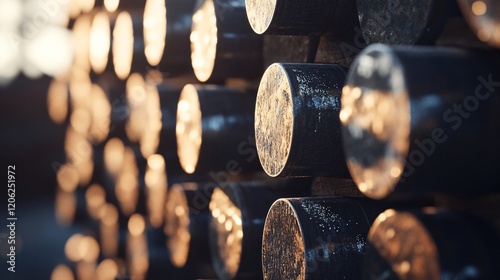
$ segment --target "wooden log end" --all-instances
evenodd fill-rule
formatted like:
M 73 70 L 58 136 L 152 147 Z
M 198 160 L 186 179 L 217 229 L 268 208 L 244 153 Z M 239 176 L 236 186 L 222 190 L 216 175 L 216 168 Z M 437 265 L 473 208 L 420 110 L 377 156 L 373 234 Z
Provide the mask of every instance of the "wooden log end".
M 202 139 L 202 114 L 200 108 L 200 104 L 196 87 L 192 85 L 186 85 L 181 92 L 177 109 L 177 116 L 176 133 L 178 149 L 178 154 L 181 165 L 184 171 L 189 174 L 194 173 L 198 160 Z
M 242 223 L 242 214 L 239 207 L 223 190 L 216 188 L 213 193 L 209 207 L 212 214 L 212 219 L 209 236 L 211 249 L 212 259 L 216 273 L 222 279 L 234 279 L 239 271 L 243 244 L 242 240 L 244 235 Z
M 263 233 L 263 243 L 262 258 L 264 279 L 306 279 L 306 274 L 305 246 L 304 244 L 302 231 L 297 219 L 297 215 L 291 204 L 285 199 L 278 199 L 271 207 L 268 213 Z
M 348 75 L 346 86 L 343 88 L 340 117 L 343 127 L 343 144 L 349 170 L 360 191 L 370 198 L 379 199 L 383 198 L 390 194 L 403 173 L 405 162 L 409 147 L 410 123 L 410 109 L 408 93 L 405 83 L 404 71 L 397 58 L 387 46 L 375 45 L 366 49 L 354 62 Z
M 168 236 L 167 247 L 173 265 L 180 268 L 184 267 L 188 259 L 189 247 L 191 236 L 189 229 L 190 220 L 189 215 L 189 209 L 187 200 L 183 190 L 183 186 L 176 184 L 170 188 L 166 203 L 166 221 L 164 229 L 166 235 Z
M 371 246 L 368 251 L 367 260 L 364 270 L 366 274 L 371 276 L 365 279 L 375 279 L 376 275 L 395 275 L 401 279 L 439 279 L 441 274 L 439 263 L 439 259 L 438 250 L 435 243 L 422 223 L 412 214 L 408 212 L 401 212 L 389 209 L 379 215 L 372 225 L 368 235 L 368 240 Z
M 192 29 L 190 37 L 192 49 L 191 54 L 191 61 L 194 73 L 198 80 L 202 82 L 209 80 L 214 69 L 217 50 L 217 34 L 218 30 L 217 27 L 216 8 L 212 0 L 207 0 L 196 10 L 193 16 Z
M 255 129 L 256 145 L 259 157 L 264 170 L 269 176 L 276 177 L 282 172 L 285 167 L 290 151 L 293 134 L 293 126 L 294 120 L 292 95 L 290 82 L 284 69 L 280 64 L 272 64 L 265 72 L 261 81 L 258 92 L 256 101 L 255 120 Z

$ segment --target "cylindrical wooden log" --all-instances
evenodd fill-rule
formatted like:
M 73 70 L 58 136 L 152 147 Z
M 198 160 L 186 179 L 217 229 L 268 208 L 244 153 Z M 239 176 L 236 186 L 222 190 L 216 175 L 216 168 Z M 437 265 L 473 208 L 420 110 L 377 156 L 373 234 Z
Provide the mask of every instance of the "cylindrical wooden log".
M 232 175 L 261 171 L 261 167 L 255 156 L 253 145 L 254 133 L 253 129 L 254 119 L 255 91 L 232 89 L 219 86 L 190 85 L 185 86 L 182 91 L 177 108 L 177 122 L 176 129 L 178 152 L 181 165 L 187 173 L 205 174 L 210 172 L 225 171 Z
M 377 43 L 396 44 L 429 44 L 435 42 L 441 33 L 448 19 L 454 17 L 458 17 L 460 14 L 455 0 L 429 0 L 425 1 L 417 0 L 357 0 L 358 16 L 362 34 L 365 40 L 369 44 Z
M 240 185 L 230 184 L 225 187 L 214 189 L 210 203 L 210 208 L 212 216 L 209 232 L 209 241 L 213 265 L 219 279 L 262 279 L 262 266 L 261 257 L 262 239 L 265 217 L 270 207 L 275 200 L 284 197 L 308 196 L 309 188 L 293 188 L 271 189 L 265 186 L 253 185 Z
M 330 198 L 289 198 L 277 200 L 269 209 L 264 228 L 263 239 L 262 256 L 264 279 L 359 279 L 361 275 L 360 267 L 366 250 L 366 236 L 373 220 L 384 210 L 383 206 L 365 198 L 330 197 Z
M 379 215 L 372 225 L 368 237 L 369 244 L 365 261 L 363 265 L 363 279 L 370 279 L 492 279 L 497 278 L 499 273 L 500 251 L 500 241 L 495 232 L 486 224 L 474 217 L 463 214 L 448 212 L 429 213 L 397 211 L 390 209 Z
M 256 78 L 261 74 L 263 69 L 262 48 L 262 38 L 255 34 L 250 27 L 245 14 L 245 0 L 199 0 L 196 4 L 195 12 L 193 16 L 193 23 L 190 37 L 191 43 L 191 61 L 194 72 L 198 80 L 202 82 L 210 81 L 215 82 L 223 81 L 227 78 Z
M 167 236 L 167 248 L 172 264 L 177 267 L 191 271 L 193 277 L 214 277 L 215 273 L 212 267 L 210 253 L 208 243 L 208 231 L 211 214 L 207 204 L 196 198 L 198 192 L 202 192 L 207 194 L 209 200 L 213 189 L 207 189 L 203 183 L 183 183 L 173 185 L 169 190 L 166 205 L 166 220 L 164 229 Z
M 266 173 L 272 177 L 281 176 L 328 176 L 349 177 L 344 157 L 340 134 L 341 126 L 339 118 L 341 89 L 345 80 L 346 70 L 338 65 L 316 64 L 299 64 L 284 63 L 271 65 L 264 74 L 259 87 L 255 109 L 255 127 L 256 145 L 260 161 Z
M 489 44 L 495 47 L 500 47 L 500 36 L 498 32 L 498 26 L 500 23 L 500 2 L 493 0 L 484 0 L 480 1 L 470 0 L 458 0 L 459 5 L 465 18 L 473 29 L 480 40 Z
M 365 195 L 377 199 L 385 197 L 394 190 L 401 193 L 444 193 L 470 195 L 498 191 L 500 176 L 500 151 L 498 147 L 500 133 L 498 129 L 500 118 L 497 108 L 500 104 L 500 98 L 496 92 L 500 79 L 497 58 L 491 53 L 476 53 L 450 48 L 392 48 L 382 45 L 372 45 L 361 53 L 351 67 L 343 92 L 340 118 L 343 124 L 343 142 L 349 169 L 354 180 Z
M 146 1 L 146 7 L 144 15 L 145 54 L 150 65 L 155 66 L 161 71 L 168 73 L 169 76 L 176 76 L 186 74 L 192 74 L 190 44 L 189 38 L 192 25 L 192 17 L 195 4 L 195 0 L 168 0 L 164 1 L 152 0 Z
M 306 1 L 294 0 L 245 0 L 246 10 L 248 19 L 252 28 L 257 34 L 280 35 L 320 35 L 324 34 L 333 35 L 339 35 L 354 34 L 354 27 L 358 25 L 356 2 L 347 0 L 337 0 L 333 1 L 323 0 Z

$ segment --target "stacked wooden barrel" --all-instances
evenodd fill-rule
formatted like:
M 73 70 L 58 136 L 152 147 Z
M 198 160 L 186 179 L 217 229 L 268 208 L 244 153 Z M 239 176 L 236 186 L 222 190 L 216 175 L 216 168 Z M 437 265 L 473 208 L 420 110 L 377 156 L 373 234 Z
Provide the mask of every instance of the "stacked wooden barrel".
M 54 112 L 54 120 L 68 125 L 66 141 L 67 162 L 58 171 L 57 218 L 64 224 L 86 225 L 85 235 L 77 235 L 68 240 L 66 254 L 72 265 L 55 268 L 53 276 L 74 271 L 79 279 L 114 279 L 129 275 L 135 279 L 336 279 L 493 279 L 499 277 L 500 249 L 500 110 L 500 98 L 499 37 L 500 5 L 493 1 L 333 0 L 147 0 L 145 4 L 124 1 L 111 11 L 104 6 L 77 17 L 73 32 L 87 34 L 88 51 L 82 48 L 69 75 L 55 80 L 49 95 L 53 103 L 67 97 L 63 89 L 69 89 L 69 117 L 65 118 Z

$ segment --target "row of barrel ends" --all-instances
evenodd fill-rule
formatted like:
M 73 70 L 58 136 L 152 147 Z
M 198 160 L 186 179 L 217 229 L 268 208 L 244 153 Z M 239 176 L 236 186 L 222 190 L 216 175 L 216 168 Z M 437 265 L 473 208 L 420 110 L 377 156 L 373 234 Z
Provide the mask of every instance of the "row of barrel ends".
M 299 268 L 299 272 L 303 267 L 306 270 L 300 272 L 303 273 L 307 273 L 309 274 L 314 272 L 315 271 L 329 271 L 327 272 L 322 272 L 325 273 L 333 273 L 334 271 L 331 264 L 328 265 L 328 268 L 321 268 L 321 264 L 328 263 L 327 257 L 331 253 L 336 253 L 335 249 L 336 251 L 337 246 L 341 246 L 340 247 L 344 245 L 353 247 L 354 248 L 359 248 L 358 249 L 358 252 L 363 251 L 359 249 L 360 247 L 364 249 L 364 244 L 362 239 L 359 240 L 344 241 L 342 241 L 346 243 L 338 243 L 342 245 L 337 245 L 335 242 L 321 242 L 324 240 L 328 240 L 332 238 L 331 235 L 327 235 L 329 236 L 320 237 L 318 236 L 310 237 L 321 243 L 320 245 L 321 249 L 322 250 L 317 250 L 313 249 L 314 253 L 312 259 L 307 259 L 303 264 L 302 262 L 302 267 Z M 264 248 L 262 253 L 264 254 L 263 260 L 263 270 L 266 277 L 270 277 L 270 279 L 282 278 L 284 277 L 282 276 L 287 274 L 275 274 L 283 272 L 283 266 L 287 268 L 289 268 L 285 266 L 288 264 L 279 263 L 281 264 L 277 265 L 272 261 L 277 261 L 282 256 L 278 255 L 271 255 L 274 253 L 271 249 L 273 248 L 269 248 L 265 246 L 267 245 L 271 246 L 275 245 L 271 242 L 266 243 L 266 241 L 261 241 Z M 416 261 L 410 261 L 407 259 L 396 259 L 398 260 L 394 260 L 393 269 L 395 271 L 398 273 L 402 273 L 402 275 L 407 274 L 417 270 L 411 270 L 414 268 L 414 264 L 419 263 Z M 236 265 L 236 270 L 234 270 L 234 266 L 232 267 L 233 271 L 228 271 L 228 267 L 232 266 L 230 265 L 221 265 L 223 266 L 219 266 L 220 271 L 217 271 L 220 277 L 224 278 L 222 279 L 227 279 L 228 272 L 229 274 L 234 273 L 233 277 L 234 275 L 237 279 L 236 274 L 240 273 L 242 273 L 238 271 L 239 267 L 237 266 Z M 293 200 L 289 200 L 283 199 L 276 202 L 269 212 L 270 214 L 267 214 L 267 209 L 268 211 L 270 204 L 264 212 L 264 210 L 260 211 L 263 213 L 266 212 L 267 216 L 268 215 L 268 219 L 270 219 L 270 216 L 273 211 L 277 211 L 280 212 L 278 210 L 274 210 L 274 207 L 278 208 L 281 207 L 286 207 L 282 205 L 285 204 L 293 205 Z M 396 219 L 397 215 L 394 214 L 394 212 L 383 212 L 385 213 L 378 217 L 377 219 L 378 223 L 376 222 L 375 224 L 379 225 L 388 218 L 391 218 Z M 270 221 L 268 226 L 263 228 L 265 229 L 263 230 L 264 236 L 264 240 L 266 240 L 266 238 L 271 239 L 276 237 L 274 237 L 266 234 L 271 231 L 270 228 L 273 224 L 277 224 L 272 221 Z M 245 241 L 242 241 L 243 246 L 242 244 L 243 249 L 242 254 L 248 252 L 247 250 L 253 249 L 253 253 L 250 254 L 255 255 L 255 248 L 257 247 L 252 247 L 253 243 L 247 243 L 251 245 L 246 245 Z M 385 237 L 386 235 L 389 240 L 390 238 L 393 234 L 397 236 L 397 232 L 394 232 L 398 229 L 392 228 L 384 228 L 385 232 Z M 223 228 L 231 228 L 231 231 L 233 228 L 237 228 L 236 225 L 238 225 L 238 218 L 236 218 L 231 226 L 226 226 L 226 221 L 223 222 Z M 304 204 L 311 203 L 316 199 L 311 199 L 305 198 L 302 200 L 298 200 L 301 202 L 300 203 L 296 205 L 302 205 L 301 207 L 305 207 L 307 206 L 303 206 Z M 224 219 L 220 218 L 220 214 L 218 215 L 214 215 L 214 213 L 213 209 L 210 210 L 212 210 L 210 214 L 214 219 L 212 220 L 222 220 Z M 334 223 L 336 221 L 330 221 L 331 219 L 327 221 L 320 221 L 319 223 L 319 227 L 324 227 L 326 222 Z M 232 236 L 231 238 L 233 241 L 241 235 L 239 234 L 236 229 L 235 232 Z M 320 216 L 325 213 L 331 213 L 329 212 L 324 212 L 327 210 L 323 209 L 320 214 L 319 212 L 315 214 Z M 343 198 L 330 198 L 325 200 L 330 200 L 332 201 L 337 200 L 341 201 Z M 346 209 L 350 209 L 353 207 L 346 207 L 337 211 L 350 211 Z M 313 226 L 304 226 L 304 229 L 300 231 L 302 232 L 306 232 L 305 228 L 313 228 Z M 353 234 L 351 233 L 353 232 L 349 233 L 349 237 L 355 236 L 359 239 L 358 234 Z M 323 202 L 319 203 L 318 201 L 318 205 L 323 205 L 323 208 L 325 204 L 328 205 L 328 202 Z M 467 271 L 463 273 L 472 273 L 472 276 L 473 274 L 478 272 L 474 270 L 471 271 L 473 272 Z M 252 239 L 247 237 L 247 235 L 244 231 L 243 236 L 243 238 L 247 238 L 248 240 Z M 230 262 L 232 260 L 219 260 L 220 262 L 224 264 L 224 261 Z M 357 268 L 355 269 L 349 270 L 349 272 L 358 272 Z M 294 211 L 298 211 L 299 206 L 294 206 Z M 329 227 L 333 226 L 334 228 L 339 225 L 332 224 L 327 226 Z M 259 201 L 259 197 L 255 198 L 254 203 L 256 203 Z M 286 227 L 279 228 L 278 231 L 284 229 L 288 229 L 287 225 Z M 412 238 L 416 238 L 415 234 L 412 233 L 410 236 L 412 236 Z M 290 195 L 282 194 L 278 197 L 288 196 Z M 400 223 L 393 222 L 392 227 Z M 433 252 L 437 250 L 432 248 L 428 250 Z M 302 221 L 298 220 L 299 226 L 301 226 Z M 241 221 L 240 224 L 245 225 L 245 221 Z M 426 276 L 422 276 L 417 274 L 421 278 L 427 278 Z M 361 235 L 359 236 L 363 236 L 367 234 L 365 233 L 360 233 Z M 227 235 L 226 240 L 223 240 L 227 242 L 227 239 L 229 239 L 229 235 Z M 398 256 L 394 257 L 394 256 L 389 255 L 389 259 L 391 257 L 397 258 Z M 266 253 L 263 251 L 267 250 L 268 248 L 270 251 Z M 405 222 L 407 222 L 412 219 L 405 219 Z M 302 249 L 307 251 L 308 248 L 302 248 Z M 488 262 L 483 262 L 484 265 L 488 264 Z M 217 229 L 218 228 L 214 225 L 211 226 Z M 252 233 L 250 230 L 249 237 L 250 235 L 251 237 Z M 338 204 L 340 203 L 336 201 L 334 204 Z M 256 205 L 250 203 L 246 205 Z M 437 246 L 439 247 L 441 243 L 435 243 L 439 245 Z M 443 271 L 445 271 L 447 267 L 444 267 Z M 373 236 L 378 235 L 375 233 L 373 233 Z M 274 272 L 271 270 L 280 271 L 278 272 Z M 435 277 L 436 274 L 433 274 L 432 277 Z M 255 270 L 250 270 L 251 271 L 246 273 L 249 273 Z M 224 200 L 223 195 L 221 199 L 222 200 Z M 352 223 L 356 223 L 353 219 Z M 317 248 L 313 246 L 309 248 Z M 259 259 L 260 257 L 260 249 L 259 251 Z M 296 251 L 292 251 L 292 250 L 289 252 L 298 252 Z M 294 271 L 296 270 L 290 269 L 290 271 Z M 341 274 L 335 273 L 335 275 L 339 275 Z M 319 276 L 323 279 L 327 278 Z M 244 208 L 242 208 L 241 211 L 244 211 Z M 397 214 L 400 215 L 407 215 L 405 214 Z M 256 237 L 255 240 L 256 240 L 260 239 Z M 446 240 L 441 241 L 446 243 Z M 418 240 L 413 242 L 418 243 Z M 307 244 L 303 246 L 307 246 L 309 244 L 305 243 Z M 385 246 L 383 245 L 380 247 L 382 248 Z M 316 266 L 315 270 L 312 268 Z M 365 203 L 363 202 L 356 202 L 359 203 Z M 347 230 L 345 226 L 343 228 Z M 322 229 L 318 229 L 319 232 Z M 373 229 L 374 232 L 377 229 Z M 258 232 L 256 236 L 259 236 Z M 295 250 L 300 250 L 300 248 L 299 248 Z M 213 251 L 211 255 L 214 255 Z M 416 267 L 420 270 L 421 268 Z M 467 266 L 461 266 L 463 267 L 461 268 L 465 267 Z M 225 276 L 220 276 L 222 275 L 227 275 Z M 272 232 L 276 232 L 277 231 L 272 231 Z M 325 238 L 326 239 L 321 239 L 321 238 Z M 348 243 L 348 242 L 352 242 L 353 243 Z M 356 256 L 359 258 L 359 255 Z M 480 275 L 484 275 L 482 274 L 477 274 Z M 492 275 L 490 274 L 485 274 L 488 275 Z M 255 277 L 259 277 L 257 276 L 252 276 Z M 217 193 L 219 192 L 213 191 Z M 218 195 L 219 197 L 222 195 Z M 188 204 L 190 203 L 188 200 Z M 306 210 L 310 211 L 310 209 Z M 229 215 L 227 216 L 231 216 L 233 215 Z M 417 217 L 421 217 L 419 216 L 417 215 Z M 453 256 L 453 254 L 449 255 Z M 247 193 L 244 194 L 248 195 Z M 356 250 L 352 251 L 355 252 Z M 254 189 L 251 190 L 254 191 Z M 311 208 L 314 209 L 314 207 Z M 341 216 L 340 213 L 339 216 Z M 239 218 L 242 219 L 242 217 Z M 364 229 L 367 230 L 367 228 Z M 220 255 L 219 258 L 221 258 Z M 416 273 L 420 271 L 415 272 Z M 348 200 L 350 199 L 345 199 Z M 356 199 L 351 199 L 354 200 Z M 373 220 L 374 216 L 372 219 Z M 250 263 L 252 262 L 247 262 Z M 256 262 L 259 263 L 261 262 Z M 259 267 L 258 270 L 260 269 Z M 251 278 L 254 279 L 256 278 Z

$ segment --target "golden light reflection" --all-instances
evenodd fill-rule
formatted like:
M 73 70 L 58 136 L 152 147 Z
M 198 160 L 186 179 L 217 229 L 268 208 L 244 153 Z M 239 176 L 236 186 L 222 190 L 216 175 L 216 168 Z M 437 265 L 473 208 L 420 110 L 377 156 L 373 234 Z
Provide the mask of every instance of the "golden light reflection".
M 66 164 L 61 165 L 56 174 L 56 177 L 58 185 L 63 191 L 68 192 L 72 192 L 77 188 L 79 180 L 79 175 L 76 169 L 70 164 L 66 163 Z
M 92 68 L 95 73 L 99 74 L 103 72 L 107 66 L 109 57 L 110 46 L 111 40 L 111 26 L 109 17 L 107 13 L 102 11 L 95 15 L 92 21 L 90 32 L 90 40 L 89 51 L 90 63 Z
M 81 108 L 76 108 L 71 114 L 70 119 L 70 123 L 72 127 L 77 132 L 84 135 L 87 135 L 90 128 L 91 122 L 91 116 L 89 112 L 85 109 Z
M 410 123 L 409 100 L 408 94 L 403 91 L 386 92 L 368 88 L 355 87 L 347 85 L 342 90 L 342 108 L 339 115 L 345 131 L 344 136 L 345 142 L 357 144 L 346 145 L 347 164 L 355 182 L 357 183 L 359 190 L 371 198 L 378 199 L 385 197 L 392 191 L 402 175 L 409 147 Z M 371 149 L 371 154 L 367 153 L 364 149 L 360 152 L 358 145 L 365 145 L 359 140 L 364 138 L 366 143 L 381 142 L 380 150 Z M 364 158 L 372 157 L 373 163 L 367 166 L 362 163 Z
M 72 47 L 72 35 L 70 31 L 62 27 L 47 25 L 36 32 L 35 36 L 26 36 L 30 38 L 24 42 L 24 73 L 30 75 L 27 71 L 27 67 L 34 67 L 32 71 L 36 71 L 51 76 L 56 76 L 66 72 L 71 66 L 74 54 Z
M 88 109 L 91 105 L 91 99 L 88 97 L 91 95 L 92 83 L 88 72 L 78 67 L 72 67 L 70 74 L 70 98 L 72 109 L 75 110 L 79 108 Z
M 125 216 L 128 216 L 135 212 L 139 194 L 138 169 L 136 162 L 134 151 L 128 146 L 125 150 L 122 168 L 117 178 L 115 186 L 115 194 L 119 202 L 120 209 Z
M 180 164 L 186 173 L 190 174 L 194 173 L 198 162 L 199 152 L 202 142 L 202 114 L 199 102 L 197 89 L 192 85 L 187 84 L 183 89 L 180 96 L 177 108 L 176 129 L 176 134 Z
M 119 230 L 119 226 L 118 221 L 119 215 L 118 211 L 114 205 L 108 203 L 101 207 L 99 213 L 100 225 L 100 232 L 101 248 L 103 256 L 110 258 L 116 257 L 118 252 Z
M 94 219 L 99 219 L 99 215 L 101 208 L 105 205 L 106 201 L 106 195 L 104 190 L 102 186 L 98 184 L 94 183 L 89 186 L 85 193 L 86 202 L 87 208 L 87 210 L 90 216 Z
M 368 234 L 368 240 L 381 257 L 392 267 L 393 272 L 397 275 L 399 279 L 441 279 L 438 251 L 436 245 L 431 236 L 425 227 L 413 214 L 406 212 L 401 212 L 390 209 L 380 215 L 374 222 Z
M 88 140 L 86 136 L 78 132 L 70 126 L 66 130 L 65 148 L 66 156 L 69 164 L 77 171 L 80 185 L 84 186 L 88 184 L 92 178 L 94 166 L 93 155 L 93 149 L 92 145 Z
M 75 280 L 73 272 L 68 266 L 61 264 L 57 266 L 56 266 L 53 271 L 52 271 L 50 280 Z
M 93 7 L 94 9 L 95 4 L 95 0 L 78 0 L 79 6 L 80 4 L 80 9 L 83 13 L 87 13 L 91 11 L 92 11 Z
M 104 162 L 107 173 L 108 172 L 114 177 L 116 177 L 121 169 L 123 163 L 125 151 L 125 147 L 122 141 L 118 138 L 113 138 L 108 140 L 104 148 Z
M 472 13 L 477 16 L 479 16 L 484 15 L 487 11 L 487 5 L 483 2 L 485 1 L 474 1 L 471 6 Z
M 62 225 L 69 226 L 73 223 L 76 211 L 77 204 L 76 197 L 74 192 L 67 192 L 63 190 L 59 189 L 56 191 L 55 202 L 55 209 L 56 219 L 58 223 Z
M 146 88 L 147 97 L 144 109 L 147 120 L 145 124 L 143 133 L 140 139 L 140 144 L 141 154 L 146 158 L 152 155 L 157 152 L 160 140 L 160 134 L 162 127 L 162 116 L 159 93 L 155 85 L 147 85 Z
M 84 237 L 82 234 L 74 234 L 66 241 L 65 248 L 64 247 L 65 254 L 68 259 L 69 260 L 73 262 L 77 262 L 82 260 L 81 254 L 78 250 L 80 243 Z
M 111 13 L 116 11 L 120 3 L 120 0 L 104 0 L 104 6 L 107 11 Z
M 500 6 L 497 0 L 460 0 L 458 2 L 464 16 L 480 40 L 494 47 L 500 47 Z
M 99 143 L 105 140 L 108 136 L 110 128 L 111 122 L 111 106 L 109 101 L 104 90 L 99 86 L 93 83 L 91 91 L 92 106 L 88 109 L 91 117 L 91 122 L 89 128 L 89 139 L 95 143 Z
M 97 261 L 98 257 L 99 257 L 100 249 L 98 242 L 92 237 L 88 236 L 84 236 L 79 242 L 78 245 L 77 250 L 81 260 L 85 262 L 93 263 Z
M 68 105 L 69 85 L 65 82 L 57 79 L 53 79 L 49 87 L 47 95 L 47 107 L 49 116 L 52 121 L 57 124 L 60 124 L 64 122 L 67 116 L 68 112 Z
M 241 211 L 221 189 L 216 188 L 212 194 L 211 201 L 209 206 L 213 216 L 212 225 L 215 229 L 215 235 L 218 240 L 210 240 L 210 242 L 214 242 L 217 244 L 218 252 L 217 258 L 222 262 L 230 278 L 234 278 L 239 268 L 241 258 L 243 233 Z
M 92 21 L 90 15 L 81 15 L 76 19 L 72 29 L 73 33 L 73 36 L 74 64 L 87 71 L 90 71 L 89 49 L 90 39 L 90 33 Z
M 114 70 L 118 78 L 124 80 L 129 76 L 132 64 L 134 47 L 134 39 L 133 24 L 132 19 L 129 13 L 124 11 L 119 14 L 116 20 L 115 26 L 113 32 L 113 43 L 112 47 L 113 59 Z
M 192 19 L 193 20 L 192 29 L 190 36 L 191 46 L 191 59 L 194 72 L 199 81 L 204 82 L 208 80 L 212 74 L 214 68 L 217 49 L 217 43 L 218 39 L 217 34 L 217 20 L 213 0 L 206 0 L 195 12 Z
M 77 279 L 80 280 L 95 280 L 96 276 L 95 274 L 96 272 L 96 263 L 84 262 L 78 262 L 76 265 L 76 271 Z
M 145 229 L 145 221 L 143 217 L 142 216 L 138 214 L 134 214 L 129 218 L 128 227 L 129 233 L 134 236 L 138 236 L 144 233 Z
M 115 280 L 118 275 L 119 271 L 118 264 L 112 259 L 104 259 L 104 260 L 100 262 L 98 266 L 97 265 L 96 274 L 97 280 Z
M 151 225 L 157 228 L 162 225 L 164 218 L 164 210 L 167 188 L 167 178 L 165 168 L 165 163 L 164 159 L 161 155 L 155 154 L 148 157 L 147 162 L 147 167 L 145 176 L 146 192 L 147 198 L 148 219 Z
M 190 221 L 188 204 L 182 185 L 176 184 L 170 188 L 166 204 L 166 218 L 164 230 L 166 235 L 168 236 L 167 243 L 167 247 L 172 263 L 179 268 L 184 267 L 187 261 L 189 250 L 189 245 L 191 238 L 189 227 Z
M 147 240 L 145 234 L 145 221 L 143 217 L 139 214 L 135 214 L 130 217 L 128 224 L 127 249 L 127 260 L 128 266 L 130 270 L 131 276 L 135 279 L 144 279 L 146 273 L 149 267 L 149 257 Z
M 163 56 L 165 45 L 165 41 L 167 29 L 167 23 L 165 1 L 161 0 L 147 0 L 145 6 L 143 20 L 145 52 L 146 59 L 150 65 L 155 66 L 159 64 Z
M 127 79 L 126 88 L 126 94 L 127 100 L 129 107 L 130 113 L 129 118 L 126 124 L 126 133 L 128 138 L 133 142 L 138 142 L 144 133 L 144 127 L 147 122 L 147 118 L 146 113 L 144 109 L 146 102 L 147 96 L 145 84 L 143 77 L 139 73 L 134 73 Z

